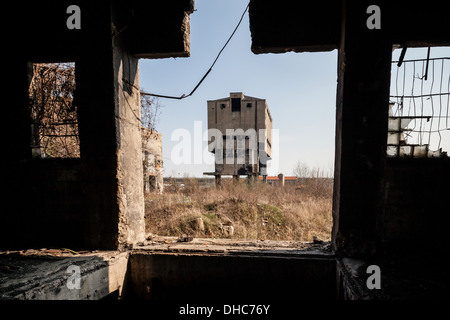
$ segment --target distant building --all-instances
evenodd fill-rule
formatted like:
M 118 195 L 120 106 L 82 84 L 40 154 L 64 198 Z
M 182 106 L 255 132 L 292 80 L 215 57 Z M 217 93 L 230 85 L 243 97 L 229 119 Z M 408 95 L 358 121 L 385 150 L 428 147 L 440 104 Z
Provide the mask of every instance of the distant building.
M 208 119 L 208 128 L 210 131 L 208 150 L 215 154 L 215 171 L 204 174 L 214 175 L 219 182 L 222 175 L 230 175 L 236 178 L 243 174 L 252 177 L 261 175 L 266 177 L 267 173 L 266 167 L 267 161 L 271 159 L 272 147 L 272 118 L 266 100 L 258 98 L 247 96 L 240 92 L 236 93 L 230 93 L 230 96 L 225 98 L 207 101 Z
M 163 179 L 163 169 L 162 146 L 162 136 L 159 132 L 145 128 L 141 128 L 142 144 L 143 173 L 144 185 L 144 192 L 155 192 L 162 193 L 164 184 Z

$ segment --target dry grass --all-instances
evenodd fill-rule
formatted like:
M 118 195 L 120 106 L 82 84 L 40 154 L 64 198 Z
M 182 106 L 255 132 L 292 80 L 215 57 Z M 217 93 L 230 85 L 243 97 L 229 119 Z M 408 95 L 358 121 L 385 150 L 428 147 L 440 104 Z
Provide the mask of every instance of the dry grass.
M 223 225 L 231 224 L 234 228 L 233 239 L 256 239 L 312 241 L 314 235 L 325 241 L 330 240 L 332 223 L 332 180 L 312 178 L 304 182 L 304 187 L 300 189 L 288 185 L 284 188 L 258 183 L 251 185 L 244 182 L 234 186 L 231 181 L 223 181 L 222 188 L 201 188 L 195 179 L 185 178 L 185 188 L 174 191 L 165 191 L 163 195 L 150 194 L 146 195 L 146 231 L 155 234 L 167 236 L 178 236 L 186 234 L 196 237 L 207 237 L 224 238 Z M 204 229 L 199 228 L 198 218 L 202 218 Z

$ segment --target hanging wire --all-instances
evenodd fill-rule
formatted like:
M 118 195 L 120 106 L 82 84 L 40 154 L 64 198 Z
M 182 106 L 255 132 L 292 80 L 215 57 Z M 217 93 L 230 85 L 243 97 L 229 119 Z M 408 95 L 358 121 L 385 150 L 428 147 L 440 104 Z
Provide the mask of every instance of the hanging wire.
M 434 106 L 433 102 L 432 91 L 434 83 L 434 64 L 435 60 L 433 60 L 432 63 L 432 78 L 430 90 L 430 97 L 429 97 L 431 104 L 431 111 L 432 115 L 430 121 L 431 121 L 429 129 L 428 138 L 428 144 L 430 147 L 431 143 L 431 133 L 433 125 L 434 113 Z M 428 74 L 428 59 L 427 61 L 427 68 L 425 80 L 427 80 Z
M 448 96 L 447 97 L 447 107 L 446 112 L 447 110 L 446 115 L 446 127 L 449 127 L 448 121 L 449 119 L 449 112 L 450 102 L 449 104 L 450 100 L 450 95 Z M 450 75 L 449 73 L 448 82 L 448 88 L 447 92 L 449 92 L 450 94 Z M 443 62 L 444 64 L 444 59 Z
M 420 133 L 419 144 L 422 145 L 423 145 L 423 138 L 424 134 L 423 129 L 424 123 L 423 125 L 424 106 L 424 102 L 423 97 L 424 99 L 423 89 L 424 83 L 423 78 L 424 80 L 424 76 L 423 76 L 418 79 L 422 80 L 420 83 L 420 102 L 421 100 L 420 108 L 421 112 L 420 125 Z M 426 62 L 422 61 L 422 75 L 424 75 L 425 63 Z
M 208 70 L 201 79 L 191 92 L 188 94 L 183 94 L 179 97 L 175 96 L 171 96 L 156 94 L 141 92 L 141 95 L 147 95 L 162 98 L 173 99 L 177 99 L 179 100 L 184 99 L 191 96 L 197 89 L 209 74 L 219 58 L 221 54 L 228 44 L 232 38 L 239 27 L 249 7 L 248 3 L 246 7 L 242 14 L 240 19 L 234 30 L 226 42 L 217 55 L 214 61 Z

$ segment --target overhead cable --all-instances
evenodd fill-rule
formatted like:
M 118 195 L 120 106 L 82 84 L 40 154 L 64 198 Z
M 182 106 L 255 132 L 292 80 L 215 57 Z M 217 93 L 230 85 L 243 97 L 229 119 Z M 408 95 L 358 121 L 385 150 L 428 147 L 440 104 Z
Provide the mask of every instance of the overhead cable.
M 163 98 L 172 99 L 176 99 L 180 100 L 191 96 L 197 89 L 209 74 L 214 66 L 218 60 L 221 54 L 228 44 L 232 38 L 239 27 L 243 19 L 243 18 L 249 7 L 249 3 L 243 13 L 237 25 L 232 33 L 222 48 L 219 52 L 211 66 L 191 92 L 188 94 L 183 94 L 180 96 L 172 96 L 164 95 L 149 93 L 141 92 L 141 95 L 146 95 Z

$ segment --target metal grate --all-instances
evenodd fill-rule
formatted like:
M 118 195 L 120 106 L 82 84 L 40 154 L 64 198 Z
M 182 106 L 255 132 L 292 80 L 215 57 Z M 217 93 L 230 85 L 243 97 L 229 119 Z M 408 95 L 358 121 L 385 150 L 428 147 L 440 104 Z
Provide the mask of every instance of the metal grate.
M 450 146 L 450 57 L 393 61 L 389 110 L 387 152 L 388 157 L 446 157 Z

